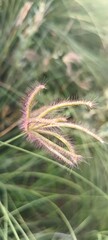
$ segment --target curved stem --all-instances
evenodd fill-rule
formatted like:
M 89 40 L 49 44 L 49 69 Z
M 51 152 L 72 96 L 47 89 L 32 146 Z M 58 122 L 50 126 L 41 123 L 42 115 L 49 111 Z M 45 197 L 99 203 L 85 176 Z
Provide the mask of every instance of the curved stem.
M 32 132 L 33 136 L 35 136 L 37 141 L 37 138 L 41 144 L 47 148 L 45 149 L 47 149 L 60 159 L 61 159 L 66 163 L 69 165 L 73 166 L 76 162 L 77 164 L 78 156 L 59 146 L 51 141 L 40 134 L 36 132 Z M 68 159 L 69 158 L 71 159 Z
M 90 109 L 93 105 L 93 103 L 89 101 L 80 100 L 78 101 L 69 101 L 61 102 L 52 106 L 50 106 L 37 117 L 41 118 L 44 117 L 51 112 L 55 110 L 55 111 L 59 109 L 60 108 L 72 106 L 84 105 L 90 107 Z
M 44 134 L 53 136 L 63 143 L 68 149 L 70 151 L 74 154 L 76 155 L 73 147 L 70 143 L 70 142 L 66 140 L 67 139 L 62 136 L 62 135 L 52 131 L 46 130 L 38 130 L 38 132 L 42 134 L 43 133 Z
M 33 88 L 33 92 L 32 90 L 28 97 L 26 104 L 26 118 L 29 119 L 30 117 L 30 113 L 33 106 L 33 102 L 36 95 L 43 89 L 45 89 L 45 86 L 43 85 L 41 85 L 37 86 L 34 90 Z
M 104 143 L 103 139 L 94 133 L 92 132 L 88 129 L 84 127 L 77 124 L 72 123 L 68 123 L 67 122 L 63 123 L 57 123 L 49 125 L 48 128 L 52 127 L 50 128 L 55 127 L 65 127 L 75 129 L 80 130 L 95 138 L 97 140 L 101 142 L 102 143 Z M 42 128 L 44 128 L 43 126 Z

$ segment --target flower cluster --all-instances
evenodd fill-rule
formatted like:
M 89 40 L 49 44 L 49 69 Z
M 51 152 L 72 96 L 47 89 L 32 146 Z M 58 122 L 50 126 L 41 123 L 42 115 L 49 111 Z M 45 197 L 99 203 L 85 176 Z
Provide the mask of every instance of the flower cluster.
M 77 124 L 73 123 L 69 121 L 64 117 L 61 116 L 60 111 L 63 108 L 76 106 L 80 105 L 84 105 L 90 108 L 93 107 L 93 103 L 90 101 L 79 100 L 77 101 L 64 101 L 51 105 L 46 106 L 46 105 L 37 109 L 34 108 L 36 104 L 35 99 L 36 95 L 42 90 L 46 88 L 44 84 L 40 84 L 33 89 L 28 92 L 27 95 L 24 100 L 23 105 L 21 123 L 21 128 L 27 136 L 27 138 L 30 142 L 34 142 L 36 146 L 41 147 L 43 147 L 53 154 L 53 156 L 60 160 L 61 160 L 66 164 L 73 166 L 77 165 L 81 160 L 81 156 L 76 153 L 74 148 L 73 146 L 67 137 L 63 135 L 63 128 L 76 129 L 84 132 L 88 134 L 94 138 L 102 143 L 103 143 L 103 140 L 96 134 L 92 132 L 86 128 Z

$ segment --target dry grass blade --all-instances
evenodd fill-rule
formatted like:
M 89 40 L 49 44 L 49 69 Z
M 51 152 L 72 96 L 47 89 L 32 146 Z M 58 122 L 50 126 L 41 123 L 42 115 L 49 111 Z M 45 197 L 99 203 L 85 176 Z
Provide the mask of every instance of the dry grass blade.
M 22 25 L 22 24 L 25 19 L 33 4 L 33 2 L 27 1 L 21 9 L 17 17 L 16 24 L 15 24 L 17 27 L 21 25 Z

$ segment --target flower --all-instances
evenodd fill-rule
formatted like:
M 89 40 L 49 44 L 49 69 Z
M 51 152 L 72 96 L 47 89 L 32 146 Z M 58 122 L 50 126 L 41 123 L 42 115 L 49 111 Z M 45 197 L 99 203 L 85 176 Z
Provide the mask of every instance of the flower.
M 93 107 L 93 103 L 90 101 L 81 100 L 75 101 L 62 101 L 58 103 L 52 105 L 44 106 L 34 110 L 34 106 L 36 105 L 35 98 L 40 91 L 46 88 L 44 84 L 40 84 L 29 91 L 24 99 L 23 104 L 21 123 L 21 128 L 27 136 L 27 138 L 30 142 L 34 142 L 36 146 L 41 147 L 43 147 L 49 151 L 53 156 L 62 161 L 66 164 L 70 166 L 74 166 L 76 165 L 81 161 L 82 157 L 76 153 L 74 147 L 66 136 L 63 135 L 63 128 L 75 129 L 78 130 L 83 131 L 102 143 L 103 143 L 103 140 L 96 134 L 92 132 L 88 129 L 82 126 L 75 123 L 69 121 L 64 117 L 61 116 L 59 110 L 63 108 L 76 106 L 80 105 L 84 105 L 90 108 Z

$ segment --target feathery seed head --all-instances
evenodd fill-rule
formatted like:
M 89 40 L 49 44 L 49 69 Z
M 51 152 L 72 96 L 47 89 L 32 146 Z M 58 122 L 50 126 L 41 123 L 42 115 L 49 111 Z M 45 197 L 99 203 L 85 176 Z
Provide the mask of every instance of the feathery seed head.
M 40 91 L 46 88 L 44 84 L 40 84 L 28 92 L 23 103 L 22 115 L 20 128 L 26 133 L 27 137 L 27 138 L 30 142 L 34 142 L 38 147 L 43 147 L 55 157 L 58 159 L 71 166 L 77 166 L 78 164 L 82 159 L 81 155 L 77 155 L 73 146 L 69 140 L 63 135 L 62 129 L 65 128 L 74 129 L 79 130 L 86 133 L 102 143 L 103 143 L 103 140 L 96 134 L 92 132 L 88 129 L 80 125 L 70 122 L 64 117 L 63 117 L 58 114 L 58 110 L 60 110 L 63 108 L 84 105 L 91 108 L 94 104 L 90 101 L 81 100 L 73 101 L 64 101 L 56 103 L 52 105 L 44 106 L 36 110 L 33 110 L 34 107 L 36 103 L 35 98 Z M 53 116 L 53 112 L 57 113 L 56 117 Z

